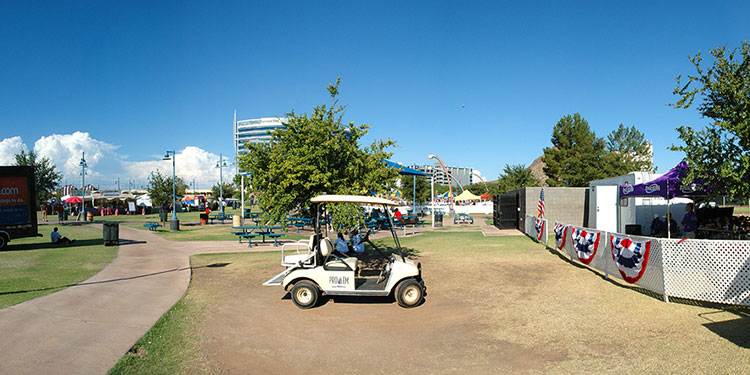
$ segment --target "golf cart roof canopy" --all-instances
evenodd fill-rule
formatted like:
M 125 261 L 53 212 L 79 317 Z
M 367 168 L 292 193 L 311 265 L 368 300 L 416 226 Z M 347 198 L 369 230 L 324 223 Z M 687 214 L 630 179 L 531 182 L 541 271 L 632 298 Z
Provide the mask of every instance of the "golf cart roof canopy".
M 397 203 L 394 202 L 387 199 L 369 196 L 343 195 L 320 195 L 315 197 L 310 200 L 313 203 L 349 203 L 372 204 L 379 204 L 391 206 L 397 206 Z

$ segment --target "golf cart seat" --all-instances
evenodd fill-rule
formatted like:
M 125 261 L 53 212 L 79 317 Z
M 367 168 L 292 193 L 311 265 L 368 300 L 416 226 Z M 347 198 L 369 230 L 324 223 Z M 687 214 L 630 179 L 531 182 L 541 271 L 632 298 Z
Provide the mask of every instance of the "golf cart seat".
M 282 247 L 282 266 L 314 266 L 315 262 L 315 253 L 313 250 L 315 239 L 315 234 L 311 235 L 309 240 L 300 240 L 294 243 L 288 244 L 284 244 Z M 296 253 L 285 255 L 286 246 L 292 246 L 296 247 Z M 304 247 L 306 251 L 305 253 L 300 252 L 300 246 Z
M 329 270 L 342 270 L 342 271 L 350 269 L 356 271 L 357 263 L 358 259 L 355 257 L 349 257 L 342 259 L 336 259 L 328 261 L 324 264 L 324 269 Z M 322 257 L 327 258 L 332 252 L 334 248 L 332 243 L 329 238 L 325 238 L 320 241 L 320 248 Z
M 354 257 L 350 257 L 342 259 L 338 259 L 327 262 L 324 269 L 333 270 L 348 270 L 347 265 L 353 270 L 356 271 L 357 267 L 358 258 Z

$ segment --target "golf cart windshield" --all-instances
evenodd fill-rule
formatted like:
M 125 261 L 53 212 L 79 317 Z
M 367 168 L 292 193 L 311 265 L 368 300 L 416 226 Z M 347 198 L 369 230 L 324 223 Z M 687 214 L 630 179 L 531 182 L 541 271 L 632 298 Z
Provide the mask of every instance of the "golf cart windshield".
M 379 218 L 374 222 L 378 227 L 368 228 L 363 228 L 364 237 L 367 238 L 372 231 L 378 228 L 384 229 L 386 228 L 390 230 L 394 243 L 400 257 L 403 260 L 402 250 L 394 226 L 393 220 L 388 207 L 398 206 L 395 202 L 382 198 L 367 196 L 343 195 L 320 195 L 311 199 L 312 203 L 316 204 L 315 230 L 317 235 L 323 235 L 320 224 L 324 219 L 323 210 L 320 209 L 322 205 L 329 203 L 350 203 L 366 205 L 372 207 L 370 214 L 371 218 L 373 212 L 377 212 Z M 385 256 L 376 246 L 375 248 L 381 255 Z M 371 242 L 370 246 L 374 246 Z M 327 231 L 327 225 L 325 230 Z

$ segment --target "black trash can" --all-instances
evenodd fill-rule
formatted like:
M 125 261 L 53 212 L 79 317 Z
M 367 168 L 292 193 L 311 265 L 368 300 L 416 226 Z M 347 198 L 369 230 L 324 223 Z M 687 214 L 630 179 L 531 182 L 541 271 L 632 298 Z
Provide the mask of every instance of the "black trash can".
M 443 212 L 440 210 L 436 210 L 435 212 L 434 219 L 434 223 L 433 223 L 435 227 L 442 227 L 443 225 Z
M 104 245 L 106 246 L 119 245 L 119 222 L 103 222 L 103 233 Z
M 625 230 L 626 234 L 635 235 L 641 235 L 642 233 L 642 228 L 640 224 L 629 224 L 625 226 Z
M 170 219 L 170 231 L 179 231 L 179 219 Z

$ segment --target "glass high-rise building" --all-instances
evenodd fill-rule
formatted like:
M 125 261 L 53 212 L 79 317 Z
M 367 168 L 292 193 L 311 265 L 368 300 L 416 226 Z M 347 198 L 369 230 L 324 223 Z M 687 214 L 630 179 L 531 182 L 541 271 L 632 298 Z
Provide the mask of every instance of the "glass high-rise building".
M 270 142 L 271 138 L 270 132 L 276 129 L 285 128 L 284 122 L 286 121 L 286 118 L 276 117 L 264 117 L 264 118 L 241 120 L 235 121 L 234 132 L 234 136 L 236 152 L 238 156 L 245 152 L 245 141 L 252 144 L 261 143 L 266 143 Z

